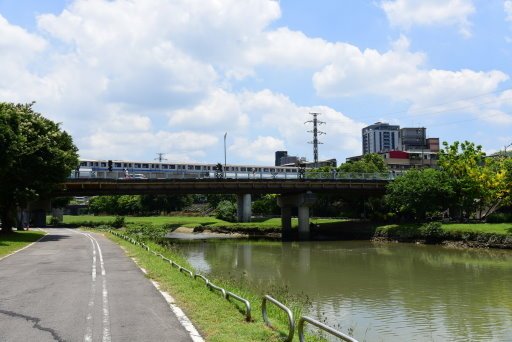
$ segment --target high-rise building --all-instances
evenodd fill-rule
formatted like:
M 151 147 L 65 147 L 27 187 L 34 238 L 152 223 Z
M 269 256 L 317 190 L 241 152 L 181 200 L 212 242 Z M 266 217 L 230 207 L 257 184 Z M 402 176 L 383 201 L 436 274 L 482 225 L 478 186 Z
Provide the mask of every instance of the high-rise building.
M 378 122 L 374 124 L 366 127 L 362 129 L 363 154 L 374 153 L 380 153 L 398 149 L 400 145 L 400 138 L 399 131 L 400 129 L 398 125 L 390 125 L 387 123 Z
M 275 154 L 275 166 L 279 166 L 282 165 L 281 160 L 283 157 L 287 157 L 288 155 L 287 151 L 276 151 Z
M 422 150 L 427 149 L 426 128 L 422 127 L 421 128 L 401 128 L 400 131 L 401 150 L 403 151 L 418 150 Z

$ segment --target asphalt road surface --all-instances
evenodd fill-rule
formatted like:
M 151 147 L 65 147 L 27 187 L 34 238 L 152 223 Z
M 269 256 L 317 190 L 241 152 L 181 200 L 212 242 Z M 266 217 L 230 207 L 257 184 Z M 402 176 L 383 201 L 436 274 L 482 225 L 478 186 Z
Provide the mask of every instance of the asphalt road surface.
M 0 261 L 0 341 L 106 341 L 192 341 L 190 335 L 180 323 L 167 302 L 141 271 L 119 246 L 98 234 L 68 229 L 47 229 L 48 235 L 30 247 Z

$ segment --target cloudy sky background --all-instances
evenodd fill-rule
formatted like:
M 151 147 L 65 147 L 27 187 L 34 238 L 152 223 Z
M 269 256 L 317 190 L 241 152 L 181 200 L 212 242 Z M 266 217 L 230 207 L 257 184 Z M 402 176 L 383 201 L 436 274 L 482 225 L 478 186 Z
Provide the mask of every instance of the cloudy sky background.
M 273 164 L 275 150 L 282 150 L 312 160 L 312 138 L 309 112 L 320 112 L 323 132 L 320 159 L 337 158 L 340 163 L 347 157 L 361 154 L 361 128 L 378 120 L 407 127 L 427 127 L 427 137 L 438 137 L 443 141 L 468 140 L 482 145 L 489 154 L 501 149 L 512 141 L 512 0 L 370 0 L 364 1 L 304 0 L 0 0 L 0 102 L 36 102 L 35 109 L 60 124 L 72 135 L 84 158 L 152 160 L 162 151 L 170 161 L 222 162 L 224 158 L 223 136 L 227 132 L 227 163 Z

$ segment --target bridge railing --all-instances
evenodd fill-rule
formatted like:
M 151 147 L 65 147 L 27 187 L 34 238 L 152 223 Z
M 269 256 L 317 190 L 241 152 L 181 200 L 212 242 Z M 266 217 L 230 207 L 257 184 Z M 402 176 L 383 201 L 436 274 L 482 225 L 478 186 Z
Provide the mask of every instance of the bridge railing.
M 345 172 L 324 172 L 306 171 L 305 175 L 305 179 L 310 179 L 343 180 L 391 180 L 396 177 L 395 173 L 390 172 L 376 173 L 367 173 Z
M 102 179 L 111 179 L 131 181 L 152 180 L 179 179 L 216 179 L 215 172 L 194 172 L 188 171 L 166 172 L 145 172 L 137 175 L 144 175 L 136 178 L 132 177 L 126 177 L 124 173 L 116 171 L 111 172 L 103 171 L 79 171 L 81 172 L 71 174 L 69 179 L 93 179 L 97 178 Z M 305 171 L 303 179 L 311 180 L 393 180 L 397 175 L 391 172 L 379 173 L 334 172 L 325 172 Z M 298 173 L 282 172 L 257 172 L 235 171 L 229 171 L 222 175 L 224 179 L 249 180 L 294 180 L 302 178 Z

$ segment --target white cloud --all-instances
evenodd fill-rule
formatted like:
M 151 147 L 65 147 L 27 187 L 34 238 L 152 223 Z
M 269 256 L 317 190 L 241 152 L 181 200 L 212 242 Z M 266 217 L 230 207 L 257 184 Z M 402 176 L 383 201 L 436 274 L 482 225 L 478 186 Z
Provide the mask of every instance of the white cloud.
M 281 16 L 279 2 L 266 0 L 174 0 L 133 0 L 99 1 L 75 0 L 59 15 L 47 14 L 38 17 L 38 32 L 34 33 L 10 24 L 0 15 L 0 75 L 0 100 L 20 102 L 38 101 L 35 108 L 59 123 L 74 136 L 83 157 L 128 158 L 152 158 L 156 152 L 166 152 L 168 159 L 178 160 L 215 161 L 222 150 L 222 135 L 227 131 L 232 156 L 245 163 L 257 160 L 274 161 L 273 149 L 287 149 L 290 153 L 311 158 L 312 152 L 310 126 L 304 124 L 310 111 L 321 111 L 327 135 L 321 137 L 320 155 L 323 159 L 360 153 L 360 130 L 365 124 L 352 119 L 340 111 L 326 106 L 306 106 L 284 94 L 267 89 L 267 84 L 250 91 L 241 89 L 238 81 L 249 76 L 258 83 L 260 69 L 269 68 L 285 82 L 290 73 L 299 73 L 311 79 L 317 94 L 326 97 L 337 97 L 377 95 L 391 100 L 410 103 L 412 109 L 449 100 L 494 91 L 508 76 L 499 71 L 439 70 L 428 68 L 426 54 L 409 50 L 409 41 L 403 36 L 394 43 L 388 51 L 364 50 L 351 44 L 310 37 L 303 33 L 285 27 L 273 28 L 269 26 Z M 443 14 L 430 13 L 431 5 L 400 1 L 383 3 L 396 18 L 396 25 L 404 26 L 398 14 L 417 9 L 432 21 L 421 25 L 448 23 L 464 28 L 472 11 L 470 1 L 447 1 L 437 5 Z M 499 120 L 507 102 L 503 101 L 492 109 Z M 417 25 L 416 14 L 412 13 L 409 25 Z M 462 9 L 458 16 L 449 14 L 455 8 Z M 296 86 L 309 91 L 309 84 Z
M 340 55 L 338 59 L 314 74 L 313 81 L 315 88 L 320 95 L 330 97 L 337 97 L 363 95 L 384 95 L 396 101 L 403 101 L 411 103 L 411 109 L 415 109 L 449 101 L 456 100 L 494 91 L 500 83 L 508 79 L 508 75 L 500 71 L 476 71 L 465 69 L 457 71 L 430 69 L 425 68 L 426 57 L 422 54 L 410 52 L 408 40 L 403 36 L 394 43 L 391 50 L 384 53 L 369 49 L 362 51 L 357 49 L 351 50 L 349 54 Z
M 458 27 L 459 31 L 463 36 L 467 37 L 471 36 L 469 16 L 475 12 L 475 8 L 471 0 L 431 0 L 427 1 L 421 0 L 394 0 L 390 1 L 382 1 L 380 6 L 385 12 L 392 25 L 408 29 L 413 26 L 454 25 Z
M 275 151 L 282 150 L 284 149 L 284 141 L 270 136 L 258 136 L 255 140 L 251 141 L 242 137 L 236 138 L 233 144 L 229 147 L 229 151 L 246 160 L 267 164 L 265 165 L 273 165 L 274 155 Z
M 243 111 L 235 95 L 227 92 L 221 89 L 215 89 L 200 103 L 196 106 L 190 109 L 181 109 L 173 111 L 169 114 L 169 123 L 171 127 L 178 125 L 184 127 L 209 129 L 213 126 L 225 130 L 242 129 L 248 125 L 248 117 Z
M 505 1 L 504 2 L 504 9 L 506 16 L 506 20 L 508 21 L 512 21 L 512 2 L 511 0 L 507 0 Z

